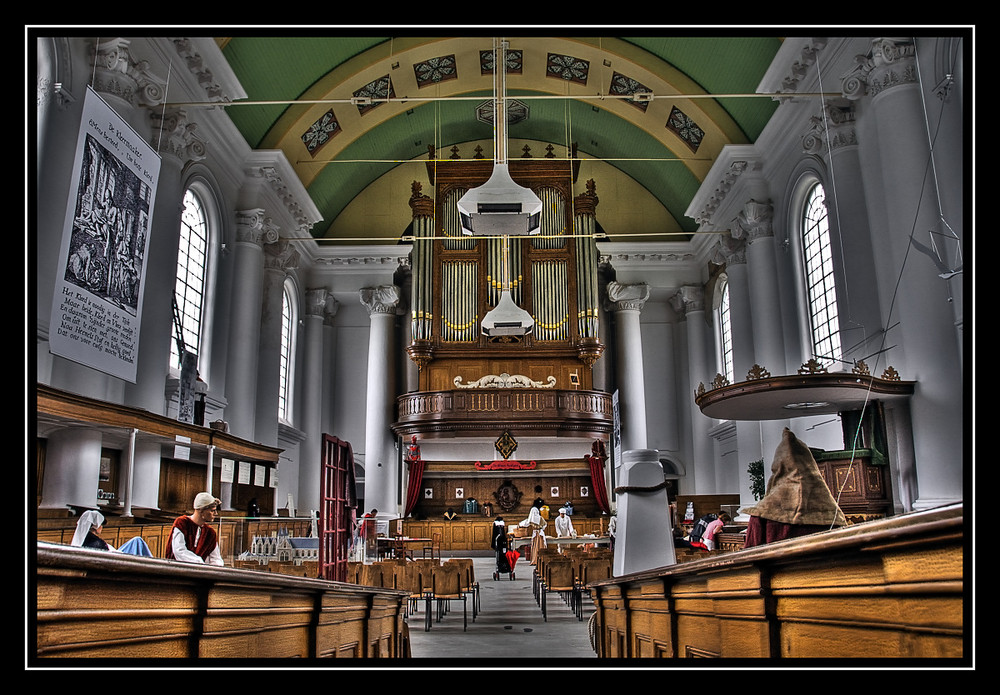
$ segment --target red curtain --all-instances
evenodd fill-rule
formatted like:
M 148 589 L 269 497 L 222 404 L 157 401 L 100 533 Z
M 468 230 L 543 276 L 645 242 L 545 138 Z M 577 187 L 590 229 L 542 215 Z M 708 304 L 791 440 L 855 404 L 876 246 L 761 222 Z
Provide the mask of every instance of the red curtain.
M 610 509 L 604 472 L 604 460 L 601 456 L 591 455 L 586 457 L 589 463 L 592 485 L 597 503 L 600 510 L 606 513 L 610 513 Z
M 405 507 L 404 513 L 404 517 L 409 516 L 416 504 L 420 498 L 420 491 L 422 487 L 422 475 L 425 465 L 423 459 L 417 459 L 408 461 L 409 467 L 409 476 Z

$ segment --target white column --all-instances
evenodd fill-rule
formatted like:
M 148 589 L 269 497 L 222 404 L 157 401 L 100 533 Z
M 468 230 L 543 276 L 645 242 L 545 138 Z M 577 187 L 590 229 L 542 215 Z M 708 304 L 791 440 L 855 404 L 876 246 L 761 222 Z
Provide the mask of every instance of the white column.
M 712 419 L 703 415 L 694 403 L 694 395 L 700 383 L 710 383 L 714 377 L 714 371 L 709 369 L 706 358 L 710 354 L 706 338 L 705 305 L 704 289 L 699 286 L 684 286 L 670 301 L 679 315 L 685 317 L 688 362 L 687 369 L 683 371 L 687 378 L 680 377 L 682 395 L 688 399 L 691 416 L 692 460 L 686 470 L 685 491 L 695 494 L 715 494 L 716 465 L 713 446 L 709 435 Z
M 747 264 L 745 240 L 736 239 L 730 235 L 723 235 L 720 240 L 720 253 L 724 256 L 729 289 L 731 331 L 735 382 L 744 381 L 755 362 L 754 345 L 754 323 L 757 314 L 752 312 Z M 748 462 L 761 457 L 761 443 L 760 424 L 755 422 L 741 421 L 736 423 L 738 452 L 735 466 L 717 466 L 716 492 L 739 492 L 741 500 L 752 501 L 749 489 L 749 475 L 746 469 Z
M 70 506 L 96 509 L 99 483 L 102 437 L 99 431 L 85 427 L 69 427 L 51 432 L 48 438 L 46 449 L 46 463 L 40 508 L 63 508 Z
M 263 248 L 264 268 L 259 336 L 255 436 L 256 441 L 273 446 L 278 443 L 278 413 L 280 389 L 280 365 L 282 341 L 282 312 L 285 282 L 290 271 L 298 266 L 299 254 L 287 240 L 279 239 L 272 243 L 266 243 Z M 298 325 L 291 327 L 293 334 L 298 332 Z
M 882 305 L 882 313 L 891 312 L 882 322 L 889 327 L 898 322 L 898 327 L 890 331 L 887 344 L 902 346 L 886 353 L 884 364 L 892 365 L 903 379 L 917 382 L 911 404 L 912 422 L 919 498 L 913 507 L 920 510 L 963 499 L 964 458 L 956 443 L 962 443 L 965 432 L 962 403 L 963 377 L 949 287 L 934 262 L 910 244 L 911 238 L 927 246 L 933 233 L 940 239 L 949 231 L 943 228 L 930 155 L 929 139 L 912 42 L 902 40 L 884 39 L 874 42 L 860 82 L 845 80 L 847 90 L 860 83 L 866 84 L 869 101 L 863 117 L 875 119 L 886 227 L 881 231 L 889 242 L 887 267 L 901 269 L 891 306 Z
M 613 575 L 617 576 L 674 564 L 676 560 L 663 467 L 658 460 L 658 451 L 653 449 L 623 451 L 617 491 L 617 527 L 613 563 Z
M 611 281 L 607 287 L 608 297 L 616 322 L 616 366 L 621 412 L 623 449 L 644 449 L 647 442 L 646 416 L 640 319 L 640 313 L 650 294 L 649 286 L 644 283 L 626 284 Z
M 270 225 L 261 208 L 242 210 L 236 216 L 236 242 L 232 245 L 233 281 L 232 302 L 229 320 L 229 333 L 226 371 L 226 404 L 224 417 L 232 434 L 253 441 L 255 437 L 255 406 L 257 387 L 257 372 L 263 278 L 263 238 L 276 238 L 277 233 Z
M 781 299 L 777 280 L 778 274 L 774 240 L 772 206 L 755 200 L 749 200 L 736 218 L 740 236 L 747 240 L 746 263 L 751 305 L 753 309 L 753 351 L 755 363 L 774 375 L 782 375 L 790 373 L 785 363 L 783 331 L 781 319 Z M 761 447 L 763 452 L 774 452 L 781 441 L 782 433 L 789 421 L 785 420 L 767 420 L 759 422 Z M 747 465 L 741 461 L 741 489 L 748 486 Z M 737 380 L 746 379 L 746 374 L 736 373 Z M 734 492 L 720 488 L 719 493 Z
M 375 287 L 363 288 L 360 292 L 360 300 L 368 311 L 371 321 L 368 353 L 365 452 L 365 507 L 378 509 L 380 518 L 398 516 L 397 492 L 395 482 L 397 478 L 397 466 L 393 437 L 390 426 L 394 409 L 394 367 L 396 359 L 394 340 L 395 315 L 400 298 L 400 289 L 392 284 Z
M 322 428 L 322 401 L 325 383 L 323 364 L 324 340 L 324 321 L 329 294 L 325 287 L 306 291 L 302 315 L 303 325 L 303 360 L 301 385 L 302 389 L 301 410 L 297 422 L 305 437 L 301 445 L 299 454 L 298 489 L 296 499 L 298 507 L 303 513 L 320 509 L 320 469 L 323 433 Z

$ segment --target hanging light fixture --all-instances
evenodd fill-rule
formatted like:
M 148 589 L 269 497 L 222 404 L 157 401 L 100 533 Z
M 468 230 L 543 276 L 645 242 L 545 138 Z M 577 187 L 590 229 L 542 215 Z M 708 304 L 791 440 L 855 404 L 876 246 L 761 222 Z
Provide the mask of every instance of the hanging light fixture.
M 467 192 L 458 202 L 463 234 L 473 236 L 501 236 L 502 250 L 501 273 L 502 283 L 500 297 L 495 307 L 484 316 L 481 326 L 482 333 L 490 337 L 526 336 L 533 331 L 534 321 L 531 315 L 514 302 L 510 287 L 509 252 L 509 237 L 539 234 L 542 201 L 528 188 L 520 186 L 513 181 L 507 169 L 506 46 L 504 41 L 494 39 L 494 89 L 495 97 L 494 120 L 494 137 L 495 159 L 492 175 L 485 184 Z
M 490 179 L 484 184 L 467 192 L 458 202 L 462 234 L 469 236 L 518 236 L 539 234 L 540 228 L 541 199 L 528 188 L 516 184 L 510 176 L 507 159 L 506 57 L 506 41 L 494 39 L 494 149 L 495 153 L 494 166 Z

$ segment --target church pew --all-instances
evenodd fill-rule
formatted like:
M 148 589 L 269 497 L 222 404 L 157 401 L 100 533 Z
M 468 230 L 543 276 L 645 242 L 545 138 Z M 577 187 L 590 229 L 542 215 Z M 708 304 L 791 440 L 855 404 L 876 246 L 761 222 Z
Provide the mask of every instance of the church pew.
M 406 592 L 251 570 L 195 565 L 43 543 L 36 544 L 36 592 L 29 618 L 37 638 L 33 661 L 48 664 L 50 659 L 107 658 L 118 660 L 140 659 L 241 658 L 246 659 L 293 658 L 406 658 L 407 643 L 404 616 Z
M 955 505 L 863 523 L 761 546 L 713 554 L 672 565 L 593 582 L 588 585 L 595 604 L 595 630 L 599 658 L 711 658 L 760 659 L 814 658 L 837 659 L 963 659 L 968 635 L 964 619 L 964 529 L 962 504 Z

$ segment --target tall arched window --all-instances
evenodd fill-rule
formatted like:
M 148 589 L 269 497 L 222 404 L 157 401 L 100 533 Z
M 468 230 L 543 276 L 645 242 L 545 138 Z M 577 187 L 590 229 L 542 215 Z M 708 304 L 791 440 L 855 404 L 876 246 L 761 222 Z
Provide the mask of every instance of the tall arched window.
M 294 365 L 294 349 L 295 327 L 297 323 L 297 313 L 290 283 L 286 282 L 283 290 L 282 303 L 281 346 L 279 373 L 279 393 L 278 416 L 280 421 L 291 422 L 292 416 L 292 396 Z
M 199 197 L 190 188 L 184 195 L 174 299 L 175 305 L 170 354 L 170 367 L 180 369 L 181 364 L 178 337 L 182 341 L 184 349 L 198 356 L 201 343 L 206 277 L 208 241 L 209 236 L 208 221 L 204 205 Z
M 816 359 L 828 367 L 839 362 L 841 355 L 841 346 L 833 261 L 830 245 L 830 237 L 824 187 L 816 182 L 807 194 L 803 210 L 802 245 L 805 283 L 807 292 L 813 355 Z
M 729 288 L 728 281 L 723 283 L 721 299 L 718 312 L 719 322 L 720 359 L 722 372 L 730 383 L 734 383 L 734 374 L 732 341 Z

